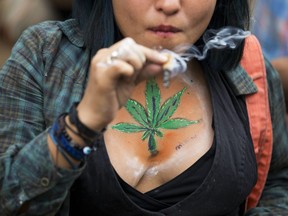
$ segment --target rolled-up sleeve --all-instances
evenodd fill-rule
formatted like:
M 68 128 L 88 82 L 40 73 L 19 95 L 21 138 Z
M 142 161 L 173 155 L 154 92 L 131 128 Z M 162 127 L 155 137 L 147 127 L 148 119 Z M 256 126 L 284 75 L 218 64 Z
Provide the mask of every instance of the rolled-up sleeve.
M 14 145 L 8 148 L 5 154 L 2 154 L 0 158 L 0 172 L 1 186 L 0 199 L 1 201 L 0 212 L 5 215 L 12 215 L 16 214 L 24 203 L 28 203 L 29 207 L 26 213 L 28 215 L 46 215 L 56 213 L 66 198 L 68 190 L 76 178 L 80 175 L 83 168 L 78 170 L 70 170 L 60 169 L 55 166 L 50 155 L 47 145 L 47 132 L 45 132 L 36 137 L 34 140 L 24 146 Z
M 61 36 L 57 29 L 57 25 L 46 23 L 29 28 L 22 35 L 14 47 L 11 56 L 0 70 L 0 208 L 1 216 L 19 215 L 19 210 L 25 210 L 25 215 L 53 215 L 57 212 L 67 196 L 70 187 L 74 181 L 81 173 L 84 168 L 84 165 L 77 170 L 70 170 L 60 169 L 56 167 L 51 157 L 47 144 L 47 136 L 50 123 L 51 125 L 52 116 L 48 123 L 44 112 L 44 81 L 46 74 L 45 70 L 49 65 L 48 58 L 45 53 L 47 43 L 57 43 Z M 49 31 L 53 33 L 51 37 L 46 36 Z M 48 51 L 53 54 L 53 50 Z M 47 42 L 47 38 L 51 39 Z

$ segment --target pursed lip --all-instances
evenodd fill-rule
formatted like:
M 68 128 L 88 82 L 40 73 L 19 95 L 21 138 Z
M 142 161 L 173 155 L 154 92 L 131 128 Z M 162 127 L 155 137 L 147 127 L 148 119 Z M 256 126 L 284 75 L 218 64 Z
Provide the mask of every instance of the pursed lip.
M 177 33 L 182 31 L 180 29 L 170 25 L 160 25 L 158 26 L 154 26 L 156 27 L 147 28 L 151 31 L 156 32 L 171 33 Z

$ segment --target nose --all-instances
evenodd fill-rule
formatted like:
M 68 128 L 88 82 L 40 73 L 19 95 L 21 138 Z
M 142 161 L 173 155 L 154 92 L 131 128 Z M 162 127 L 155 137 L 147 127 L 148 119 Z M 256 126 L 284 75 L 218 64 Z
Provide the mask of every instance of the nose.
M 166 15 L 173 15 L 177 13 L 180 10 L 181 6 L 181 0 L 156 0 L 155 6 L 158 11 L 160 11 Z

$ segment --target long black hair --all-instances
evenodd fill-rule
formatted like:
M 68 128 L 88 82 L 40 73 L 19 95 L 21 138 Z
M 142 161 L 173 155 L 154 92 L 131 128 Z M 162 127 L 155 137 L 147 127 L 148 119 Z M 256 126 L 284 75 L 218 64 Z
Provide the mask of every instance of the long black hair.
M 114 43 L 122 38 L 122 36 L 116 24 L 114 19 L 112 1 L 110 0 L 73 0 L 73 16 L 78 22 L 83 34 L 86 46 L 90 49 L 93 55 L 99 49 L 110 46 Z M 207 29 L 218 29 L 227 26 L 237 27 L 245 30 L 249 29 L 250 16 L 249 13 L 249 0 L 217 0 L 215 11 Z M 229 49 L 219 50 L 210 50 L 208 56 L 203 61 L 215 70 L 230 70 L 239 64 L 243 52 L 244 42 L 234 50 Z M 196 46 L 201 47 L 204 45 L 201 37 L 195 44 Z

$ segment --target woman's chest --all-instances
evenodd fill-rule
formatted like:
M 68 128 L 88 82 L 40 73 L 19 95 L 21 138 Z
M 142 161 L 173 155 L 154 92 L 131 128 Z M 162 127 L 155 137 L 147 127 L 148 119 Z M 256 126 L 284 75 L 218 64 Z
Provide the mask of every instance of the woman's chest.
M 113 170 L 119 174 L 121 178 L 137 190 L 141 192 L 149 192 L 144 194 L 136 192 L 141 197 L 150 193 L 151 189 L 164 185 L 153 192 L 160 192 L 169 185 L 168 190 L 171 196 L 171 184 L 162 185 L 177 176 L 171 183 L 177 186 L 175 191 L 178 196 L 183 186 L 183 179 L 188 180 L 189 189 L 193 184 L 198 189 L 169 208 L 164 210 L 166 215 L 178 215 L 178 209 L 185 215 L 189 215 L 193 212 L 197 212 L 197 215 L 225 215 L 234 213 L 236 209 L 245 199 L 250 192 L 255 182 L 257 175 L 253 145 L 246 128 L 249 127 L 245 106 L 245 101 L 235 96 L 231 90 L 226 86 L 221 77 L 216 74 L 208 78 L 211 97 L 206 84 L 199 79 L 193 78 L 193 83 L 188 85 L 182 84 L 176 88 L 173 80 L 169 89 L 173 91 L 166 96 L 166 89 L 161 89 L 162 80 L 156 80 L 161 95 L 160 108 L 164 105 L 168 98 L 187 87 L 182 94 L 179 104 L 174 112 L 168 115 L 171 119 L 182 118 L 190 121 L 200 119 L 197 123 L 181 127 L 180 124 L 163 128 L 156 125 L 153 130 L 148 126 L 136 131 L 135 127 L 151 121 L 143 121 L 139 118 L 130 116 L 136 115 L 126 109 L 122 109 L 116 119 L 111 123 L 105 136 L 106 147 L 100 146 L 91 160 L 82 183 L 83 187 L 79 188 L 78 192 L 94 200 L 95 208 L 99 207 L 102 211 L 112 208 L 97 204 L 100 202 L 111 203 L 110 207 L 116 203 L 127 203 L 117 207 L 117 215 L 127 215 L 127 212 L 134 212 L 130 215 L 139 215 L 148 213 L 143 211 L 132 200 L 129 189 L 121 187 Z M 190 181 L 193 174 L 189 171 L 189 176 L 182 172 L 193 165 L 192 169 L 197 166 L 204 157 L 199 160 L 211 147 L 212 141 L 216 144 L 212 157 L 213 163 L 202 176 L 199 187 Z M 136 105 L 140 103 L 147 111 L 146 98 L 146 83 L 131 97 Z M 151 155 L 149 141 L 149 137 L 154 137 L 154 141 L 150 143 L 152 149 L 157 149 L 157 154 Z M 148 131 L 148 137 L 144 132 L 148 130 L 156 131 L 151 136 Z M 93 182 L 93 187 L 87 187 L 88 182 Z M 212 98 L 213 110 L 210 98 Z M 110 166 L 112 162 L 114 170 Z M 197 168 L 197 174 L 201 172 Z M 77 205 L 79 196 L 77 193 Z
M 110 160 L 114 168 L 117 172 L 126 182 L 140 191 L 145 192 L 163 184 L 179 175 L 192 165 L 210 149 L 214 134 L 212 127 L 212 111 L 210 95 L 205 80 L 200 76 L 194 76 L 192 82 L 183 81 L 183 78 L 175 78 L 171 83 L 170 88 L 164 88 L 162 82 L 161 78 L 153 79 L 139 85 L 135 90 L 131 98 L 123 109 L 120 110 L 117 116 L 109 126 L 105 138 L 106 146 Z

